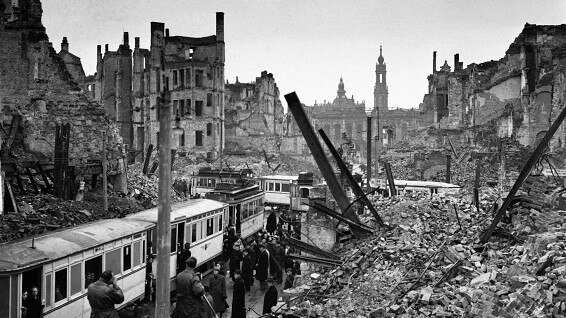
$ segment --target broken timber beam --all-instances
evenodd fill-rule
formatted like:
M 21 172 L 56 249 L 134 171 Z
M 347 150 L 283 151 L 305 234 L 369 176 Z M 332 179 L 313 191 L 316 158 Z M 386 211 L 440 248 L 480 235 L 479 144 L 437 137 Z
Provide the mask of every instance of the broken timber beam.
M 538 145 L 524 166 L 509 193 L 494 217 L 492 222 L 481 238 L 480 243 L 486 243 L 490 238 L 494 231 L 510 204 L 516 194 L 521 187 L 535 165 L 543 154 L 545 149 L 566 116 L 566 107 L 564 107 L 552 125 Z
M 367 206 L 379 225 L 385 226 L 383 219 L 380 216 L 377 211 L 359 185 L 356 181 L 344 162 L 323 130 L 321 128 L 318 132 L 327 146 L 336 161 L 339 168 L 345 176 L 351 187 L 355 195 L 361 199 L 360 201 Z
M 308 262 L 315 263 L 323 265 L 332 266 L 339 266 L 343 264 L 343 262 L 342 261 L 328 258 L 312 256 L 303 255 L 295 254 L 289 254 L 287 257 L 298 260 Z
M 148 173 L 149 163 L 153 149 L 153 144 L 149 144 L 144 160 L 143 169 L 142 167 L 142 172 L 144 175 Z
M 389 162 L 385 162 L 384 164 L 386 172 L 386 175 L 390 191 L 390 195 L 393 197 L 394 197 L 398 194 L 397 193 L 395 186 L 394 179 L 392 172 L 391 167 Z
M 286 241 L 288 245 L 298 250 L 306 252 L 312 254 L 320 256 L 331 259 L 339 259 L 339 257 L 332 253 L 328 252 L 325 251 L 317 247 L 302 241 L 289 237 L 288 237 Z
M 320 203 L 316 202 L 313 203 L 315 204 L 306 204 L 308 205 L 319 211 L 339 220 L 340 221 L 345 223 L 351 227 L 352 228 L 356 228 L 361 231 L 368 232 L 366 233 L 370 234 L 374 231 L 371 227 L 364 225 L 360 223 L 356 223 L 331 209 Z
M 20 124 L 22 116 L 18 114 L 14 114 L 16 115 L 13 115 L 8 137 L 5 144 L 6 149 L 10 150 L 13 143 L 15 139 L 16 134 Z
M 341 187 L 331 166 L 315 133 L 311 123 L 304 110 L 298 97 L 295 92 L 284 95 L 288 105 L 288 107 L 301 131 L 322 175 L 326 181 L 329 189 L 343 214 L 351 220 L 357 223 L 360 223 L 358 216 L 353 209 L 349 208 L 349 201 L 344 191 Z M 352 231 L 357 237 L 362 237 L 364 233 L 354 228 Z

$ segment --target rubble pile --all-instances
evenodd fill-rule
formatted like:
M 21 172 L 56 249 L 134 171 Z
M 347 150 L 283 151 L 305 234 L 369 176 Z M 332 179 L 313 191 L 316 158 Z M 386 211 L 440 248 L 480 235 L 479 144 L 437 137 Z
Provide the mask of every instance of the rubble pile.
M 37 194 L 17 197 L 19 213 L 7 213 L 0 216 L 0 243 L 19 239 L 52 230 L 70 227 L 100 219 L 122 217 L 127 214 L 143 210 L 143 208 L 138 202 L 131 198 L 123 197 L 115 193 L 110 192 L 108 200 L 109 211 L 106 214 L 101 203 L 102 197 L 101 193 L 90 192 L 86 192 L 82 201 L 63 200 L 50 194 Z
M 139 201 L 142 206 L 147 209 L 157 206 L 158 202 L 158 176 L 154 174 L 143 175 L 142 171 L 142 167 L 139 163 L 128 166 L 127 182 L 128 184 L 128 196 L 132 197 Z M 185 194 L 175 190 L 175 188 L 172 188 L 171 195 L 171 203 L 187 200 Z
M 291 309 L 301 316 L 344 317 L 566 317 L 566 212 L 535 210 L 531 202 L 518 199 L 511 209 L 507 219 L 511 223 L 503 223 L 486 246 L 478 246 L 479 236 L 491 221 L 490 208 L 498 198 L 493 189 L 482 187 L 479 212 L 468 200 L 469 195 L 463 193 L 449 198 L 424 196 L 417 194 L 405 197 L 387 198 L 372 198 L 382 218 L 394 226 L 393 230 L 360 240 L 353 240 L 335 251 L 345 263 L 334 269 L 316 268 L 304 285 L 297 287 L 304 292 Z M 537 214 L 531 231 L 525 231 L 524 223 L 511 222 L 515 213 L 523 213 L 528 205 L 530 213 Z M 542 213 L 548 221 L 539 225 Z

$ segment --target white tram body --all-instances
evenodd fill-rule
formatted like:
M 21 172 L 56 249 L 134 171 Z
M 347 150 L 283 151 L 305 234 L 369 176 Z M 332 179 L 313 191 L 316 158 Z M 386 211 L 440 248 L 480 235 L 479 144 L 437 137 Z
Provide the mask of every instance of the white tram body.
M 214 190 L 219 183 L 237 183 L 243 180 L 255 179 L 252 170 L 248 169 L 235 170 L 235 171 L 213 169 L 210 167 L 206 167 L 199 169 L 198 173 L 191 175 L 190 182 L 190 195 L 194 196 L 198 194 L 203 195 Z
M 53 318 L 57 317 L 90 317 L 90 306 L 87 299 L 87 286 L 104 270 L 109 269 L 113 270 L 117 283 L 124 292 L 125 300 L 120 306 L 144 296 L 146 269 L 147 241 L 155 242 L 157 215 L 157 208 L 136 213 L 121 219 L 107 219 L 59 231 L 46 233 L 14 242 L 0 244 L 0 318 L 21 318 L 22 291 L 37 285 L 44 308 L 43 317 Z M 224 223 L 227 215 L 227 204 L 205 199 L 199 199 L 173 205 L 171 215 L 172 234 L 171 239 L 171 278 L 175 276 L 176 253 L 177 243 L 182 244 L 190 241 L 192 253 L 202 265 L 220 255 L 222 250 Z M 60 292 L 56 298 L 56 285 Z
M 291 185 L 293 181 L 297 181 L 299 177 L 298 176 L 278 175 L 272 175 L 266 176 L 259 177 L 261 189 L 265 192 L 265 203 L 268 205 L 278 205 L 289 206 L 291 203 Z
M 241 187 L 237 185 L 223 184 L 219 184 L 218 188 L 206 194 L 206 198 L 220 201 L 228 204 L 228 214 L 226 218 L 229 226 L 234 226 L 236 233 L 240 235 L 243 240 L 249 239 L 254 234 L 262 230 L 264 223 L 264 193 L 257 184 Z

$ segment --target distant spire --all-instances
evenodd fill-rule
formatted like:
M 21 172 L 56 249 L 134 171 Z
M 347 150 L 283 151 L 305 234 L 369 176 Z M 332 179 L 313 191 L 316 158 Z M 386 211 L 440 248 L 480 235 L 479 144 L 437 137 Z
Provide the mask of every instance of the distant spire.
M 343 79 L 341 75 L 340 80 L 338 87 L 338 92 L 337 90 L 338 97 L 344 96 L 345 98 L 345 92 L 343 80 Z
M 382 47 L 380 44 L 380 56 L 378 58 L 378 63 L 381 65 L 383 65 L 384 61 L 384 58 L 382 54 Z

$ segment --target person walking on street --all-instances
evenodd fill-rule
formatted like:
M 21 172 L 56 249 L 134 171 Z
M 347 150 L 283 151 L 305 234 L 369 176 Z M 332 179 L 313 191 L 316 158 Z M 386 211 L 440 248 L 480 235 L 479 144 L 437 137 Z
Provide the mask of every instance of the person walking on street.
M 91 309 L 91 318 L 119 318 L 118 312 L 115 308 L 115 305 L 124 302 L 124 297 L 123 292 L 115 281 L 111 270 L 105 270 L 100 276 L 99 280 L 89 285 L 87 291 L 87 296 Z
M 246 318 L 245 301 L 245 288 L 243 280 L 241 277 L 241 272 L 238 268 L 234 272 L 235 281 L 234 279 L 233 299 L 232 304 L 232 318 Z
M 213 270 L 213 275 L 209 281 L 209 285 L 210 293 L 212 297 L 214 310 L 219 318 L 221 318 L 226 309 L 225 305 L 227 296 L 226 291 L 226 277 L 220 274 L 220 265 L 216 265 Z
M 196 257 L 189 257 L 186 262 L 186 266 L 185 270 L 177 275 L 177 303 L 175 308 L 171 317 L 176 318 L 207 318 L 206 304 L 202 298 L 204 294 L 204 287 L 201 283 L 200 278 L 195 272 L 197 261 Z
M 248 250 L 246 248 L 243 252 L 242 271 L 242 277 L 245 285 L 246 291 L 250 291 L 253 284 L 253 279 L 254 281 L 253 274 L 253 262 Z
M 276 265 L 275 278 L 277 283 L 280 284 L 283 282 L 283 273 L 285 257 L 285 251 L 278 241 L 275 240 L 274 247 L 274 256 L 276 261 Z
M 242 257 L 241 246 L 236 240 L 236 242 L 233 246 L 233 250 L 231 255 L 230 257 L 229 266 L 230 276 L 232 279 L 233 282 L 234 280 L 234 276 L 233 274 L 235 269 L 240 269 Z
M 260 246 L 260 254 L 258 255 L 258 259 L 256 267 L 256 278 L 260 283 L 260 289 L 263 293 L 267 288 L 266 280 L 268 276 L 269 271 L 270 257 L 269 253 L 262 243 Z
M 262 314 L 267 314 L 272 313 L 272 307 L 277 305 L 278 297 L 278 293 L 277 289 L 274 285 L 274 280 L 270 277 L 267 281 L 269 287 L 264 295 L 263 310 Z

